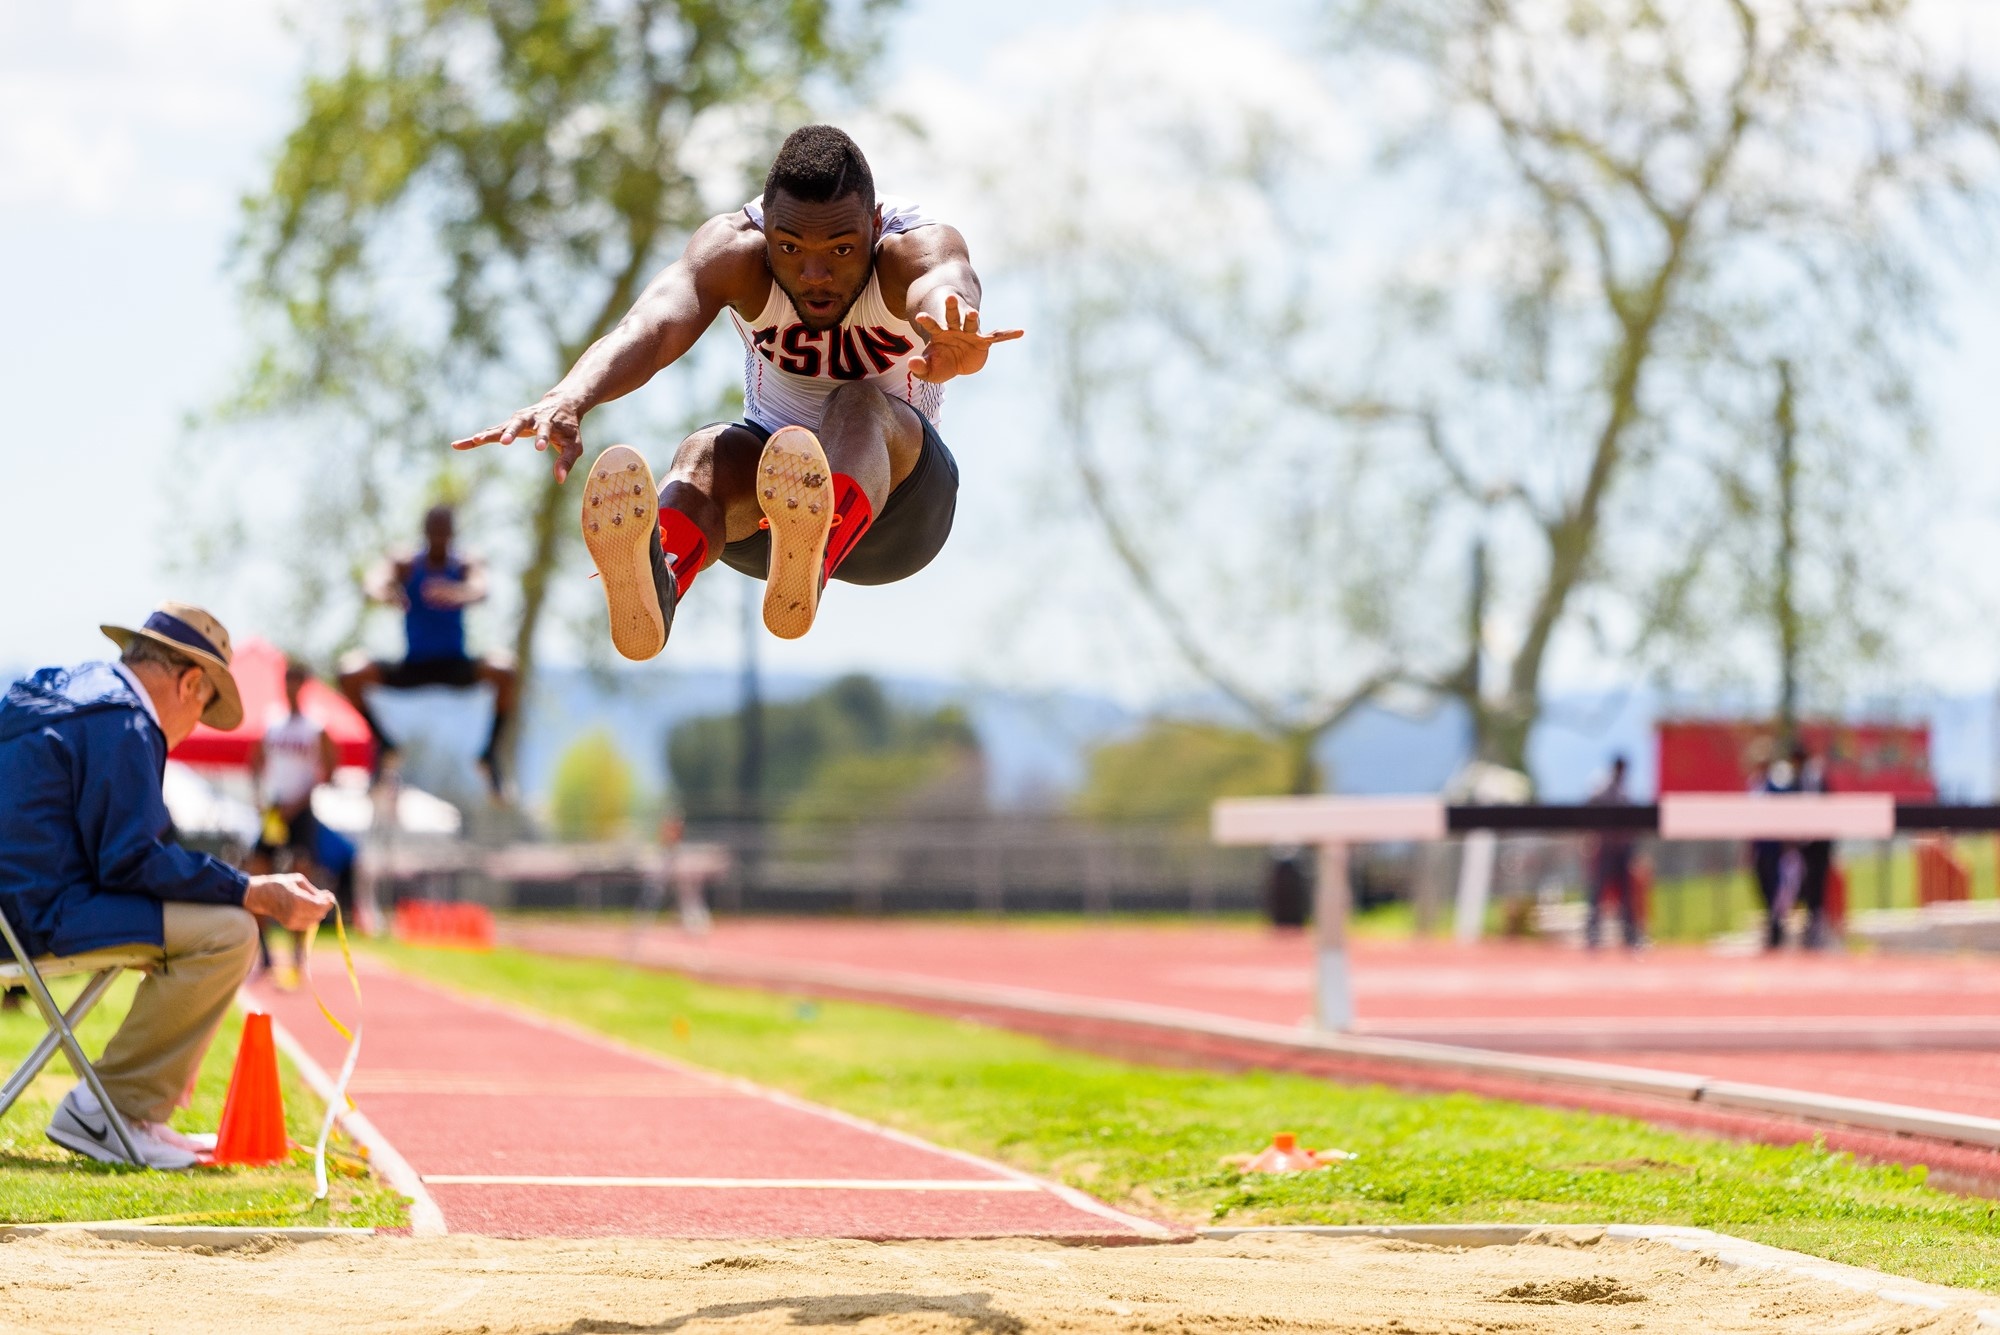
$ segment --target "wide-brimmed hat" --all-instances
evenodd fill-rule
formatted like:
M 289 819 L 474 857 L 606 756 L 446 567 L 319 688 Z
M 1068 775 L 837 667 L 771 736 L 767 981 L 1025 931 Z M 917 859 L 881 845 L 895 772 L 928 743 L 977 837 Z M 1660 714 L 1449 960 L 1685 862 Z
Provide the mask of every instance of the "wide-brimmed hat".
M 176 651 L 201 666 L 216 693 L 201 717 L 201 721 L 224 731 L 237 727 L 244 719 L 240 693 L 229 667 L 231 648 L 229 636 L 223 625 L 204 609 L 186 603 L 164 602 L 138 629 L 106 624 L 99 627 L 122 651 L 135 639 L 146 638 Z

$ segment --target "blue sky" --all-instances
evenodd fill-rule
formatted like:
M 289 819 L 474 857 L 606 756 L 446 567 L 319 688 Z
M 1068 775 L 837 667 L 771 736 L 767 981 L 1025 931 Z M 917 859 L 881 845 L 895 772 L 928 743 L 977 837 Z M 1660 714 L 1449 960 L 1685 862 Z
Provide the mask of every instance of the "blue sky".
M 164 596 L 209 600 L 242 631 L 258 629 L 255 603 L 172 572 L 163 558 L 204 515 L 171 512 L 165 490 L 187 414 L 217 399 L 243 351 L 235 293 L 223 272 L 238 194 L 251 187 L 285 119 L 301 53 L 274 0 L 103 0 L 0 8 L 0 308 L 0 398 L 14 413 L 9 481 L 0 491 L 0 561 L 16 573 L 0 630 L 0 665 L 60 661 L 99 653 L 98 620 L 135 616 Z M 953 391 L 945 428 L 966 470 L 960 530 L 946 556 L 920 579 L 886 590 L 842 591 L 816 633 L 796 645 L 765 641 L 765 661 L 779 672 L 868 667 L 893 673 L 1103 687 L 1130 698 L 1184 686 L 1170 671 L 1131 671 L 1045 619 L 1028 634 L 1010 612 L 1034 587 L 992 567 L 1033 504 L 1033 480 L 1014 465 L 1026 358 Z M 1959 342 L 1930 369 L 1942 440 L 1936 539 L 1958 586 L 1936 651 L 1919 654 L 1912 684 L 1981 690 L 2000 678 L 2000 641 L 1987 629 L 2000 602 L 2000 563 L 1989 558 L 2000 530 L 2000 458 L 1987 391 L 2000 348 L 2000 284 L 1990 272 L 1966 284 L 1947 318 Z M 884 78 L 962 78 L 967 94 L 1003 104 L 1014 92 L 981 72 L 1062 46 L 1080 23 L 1105 23 L 1121 12 L 1223 17 L 1282 59 L 1302 33 L 1303 4 L 1116 6 L 1084 0 L 1026 0 L 1003 6 L 922 0 L 902 20 Z M 724 665 L 736 652 L 736 578 L 715 572 L 692 599 L 673 651 L 684 664 Z M 1991 0 L 1936 0 L 1937 22 L 1959 25 L 1995 53 Z M 284 475 L 258 474 L 243 485 L 268 490 L 274 511 L 293 504 Z M 574 659 L 576 646 L 557 628 L 548 655 Z M 992 291 L 987 310 L 1005 320 L 1006 292 Z M 264 558 L 252 549 L 240 558 L 253 571 Z

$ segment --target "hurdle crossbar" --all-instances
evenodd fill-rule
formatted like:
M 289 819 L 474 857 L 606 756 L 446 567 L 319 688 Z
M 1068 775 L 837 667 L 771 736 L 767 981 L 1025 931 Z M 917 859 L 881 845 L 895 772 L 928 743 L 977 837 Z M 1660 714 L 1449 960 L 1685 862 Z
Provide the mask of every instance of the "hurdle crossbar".
M 1628 832 L 1670 839 L 1883 839 L 1899 834 L 2000 831 L 2000 805 L 1965 805 L 1902 801 L 1880 794 L 1670 794 L 1655 803 L 1622 805 L 1496 804 L 1450 804 L 1438 798 L 1326 796 L 1224 799 L 1212 811 L 1212 837 L 1226 845 L 1317 844 L 1331 840 L 1349 843 L 1421 841 L 1484 830 L 1499 833 L 1565 833 Z
M 1630 833 L 1670 840 L 1884 840 L 1899 834 L 2000 832 L 2000 805 L 1962 805 L 1901 801 L 1883 794 L 1664 794 L 1657 803 L 1621 805 L 1451 804 L 1438 797 L 1346 797 L 1333 795 L 1224 799 L 1212 809 L 1212 838 L 1224 845 L 1304 845 L 1318 850 L 1314 908 L 1317 973 L 1315 1015 L 1319 1027 L 1341 1033 L 1354 1027 L 1347 940 L 1351 902 L 1348 850 L 1357 843 L 1418 842 L 1467 835 L 1469 867 L 1476 844 L 1490 869 L 1492 840 L 1500 833 Z M 1484 890 L 1468 895 L 1468 880 L 1460 885 L 1460 936 L 1483 916 Z

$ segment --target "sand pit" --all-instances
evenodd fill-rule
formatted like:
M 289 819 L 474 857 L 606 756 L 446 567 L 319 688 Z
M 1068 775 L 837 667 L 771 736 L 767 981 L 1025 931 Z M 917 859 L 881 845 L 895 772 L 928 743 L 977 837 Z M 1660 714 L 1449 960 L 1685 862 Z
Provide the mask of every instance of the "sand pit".
M 1013 1240 L 873 1244 L 848 1241 L 757 1243 L 370 1238 L 258 1245 L 220 1255 L 106 1242 L 79 1235 L 46 1235 L 0 1245 L 0 1330 L 47 1332 L 446 1332 L 681 1332 L 826 1329 L 857 1332 L 1196 1331 L 1551 1332 L 1972 1332 L 1985 1329 L 1976 1312 L 1996 1300 L 1913 1285 L 1943 1309 L 1897 1303 L 1773 1270 L 1733 1269 L 1664 1244 L 1580 1236 L 1459 1250 L 1377 1239 L 1253 1236 L 1188 1244 L 1092 1248 Z

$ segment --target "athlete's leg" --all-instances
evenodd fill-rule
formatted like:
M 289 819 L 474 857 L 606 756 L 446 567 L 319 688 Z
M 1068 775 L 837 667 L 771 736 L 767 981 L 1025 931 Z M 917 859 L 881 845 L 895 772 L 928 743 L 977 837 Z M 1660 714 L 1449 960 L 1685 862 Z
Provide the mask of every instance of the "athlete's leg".
M 923 423 L 915 410 L 868 385 L 852 382 L 838 386 L 825 403 L 818 435 L 793 427 L 774 433 L 759 462 L 756 493 L 771 531 L 771 557 L 764 604 L 764 624 L 777 636 L 794 639 L 810 630 L 826 580 L 859 542 L 896 487 L 915 471 L 924 449 Z
M 682 442 L 664 486 L 654 489 L 652 472 L 636 450 L 612 445 L 593 463 L 586 486 L 582 518 L 585 539 L 603 584 L 614 644 L 625 657 L 643 661 L 663 649 L 676 605 L 701 569 L 720 557 L 727 542 L 756 532 L 758 515 L 752 489 L 761 438 L 742 426 L 718 424 L 700 429 Z
M 851 382 L 839 386 L 827 400 L 818 436 L 834 475 L 852 478 L 866 496 L 872 513 L 879 514 L 889 496 L 915 469 L 924 445 L 920 415 L 909 405 L 865 383 Z
M 508 663 L 489 657 L 476 661 L 476 679 L 490 687 L 494 694 L 492 719 L 488 739 L 479 759 L 486 769 L 489 784 L 496 796 L 502 792 L 503 780 L 499 769 L 498 754 L 500 736 L 510 721 L 515 707 L 517 687 L 517 673 Z
M 758 433 L 738 424 L 716 424 L 701 428 L 683 440 L 658 494 L 659 507 L 680 512 L 699 530 L 706 549 L 699 569 L 721 558 L 723 546 L 758 532 L 763 514 L 757 503 L 754 486 L 757 463 L 765 442 Z
M 337 683 L 342 694 L 354 707 L 369 727 L 377 744 L 377 767 L 396 752 L 396 745 L 381 728 L 367 702 L 366 691 L 369 687 L 384 685 L 388 666 L 381 662 L 357 658 L 349 660 L 345 668 L 338 674 Z

